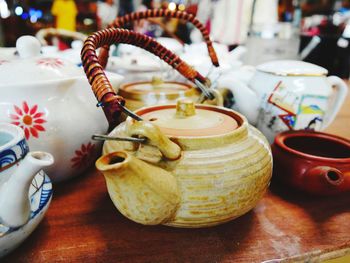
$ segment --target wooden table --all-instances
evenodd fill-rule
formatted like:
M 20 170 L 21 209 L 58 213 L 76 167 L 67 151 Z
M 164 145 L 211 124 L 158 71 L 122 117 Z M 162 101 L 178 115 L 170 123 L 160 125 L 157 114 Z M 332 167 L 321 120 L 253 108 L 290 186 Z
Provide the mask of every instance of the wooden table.
M 32 235 L 14 252 L 0 261 L 5 262 L 166 262 L 259 262 L 270 259 L 288 257 L 312 251 L 331 249 L 350 242 L 350 195 L 320 198 L 312 197 L 291 191 L 273 183 L 266 195 L 251 212 L 233 221 L 220 226 L 204 229 L 179 229 L 162 226 L 145 226 L 134 223 L 123 217 L 114 207 L 108 196 L 103 176 L 93 170 L 87 174 L 64 184 L 55 186 L 54 198 L 45 219 Z M 346 102 L 336 120 L 327 131 L 350 139 L 350 96 Z

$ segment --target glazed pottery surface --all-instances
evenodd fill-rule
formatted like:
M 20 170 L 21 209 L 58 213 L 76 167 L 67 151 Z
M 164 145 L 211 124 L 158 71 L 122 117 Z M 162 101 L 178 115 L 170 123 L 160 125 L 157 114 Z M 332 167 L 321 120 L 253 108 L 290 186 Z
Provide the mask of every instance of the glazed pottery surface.
M 22 226 L 17 228 L 13 228 L 0 224 L 0 258 L 13 250 L 21 244 L 35 229 L 39 224 L 44 217 L 49 207 L 52 197 L 52 185 L 50 180 L 48 176 L 46 176 L 44 172 L 40 171 L 35 177 L 32 182 L 29 191 L 28 197 L 30 201 L 30 217 L 28 222 Z
M 286 130 L 298 130 L 302 129 L 313 130 L 324 130 L 334 119 L 345 99 L 347 92 L 347 85 L 340 78 L 333 76 L 327 77 L 327 70 L 321 67 L 305 62 L 284 60 L 269 62 L 258 66 L 253 76 L 247 85 L 244 82 L 232 80 L 232 84 L 227 86 L 233 91 L 237 109 L 245 115 L 251 123 L 257 127 L 268 139 L 272 143 L 276 134 Z
M 274 160 L 274 170 L 275 178 L 295 188 L 312 194 L 323 195 L 330 195 L 350 191 L 350 141 L 344 138 L 329 134 L 319 132 L 305 131 L 287 131 L 276 136 L 272 149 Z
M 146 106 L 160 105 L 174 103 L 180 99 L 189 99 L 195 102 L 198 102 L 201 95 L 201 92 L 192 85 L 188 84 L 184 82 L 170 81 L 164 81 L 159 78 L 154 78 L 150 81 L 142 81 L 122 84 L 118 90 L 118 94 L 126 99 L 126 107 L 133 111 Z M 219 92 L 215 92 L 216 99 L 211 101 L 207 101 L 207 103 L 216 104 L 222 106 L 223 102 L 223 98 Z
M 0 47 L 0 59 L 1 57 L 0 61 L 5 60 L 12 59 L 16 57 L 16 48 L 10 48 Z
M 18 39 L 17 46 L 20 58 L 0 61 L 0 76 L 1 80 L 0 87 L 1 94 L 0 105 L 0 121 L 15 124 L 24 130 L 26 139 L 32 150 L 44 150 L 50 152 L 55 156 L 56 164 L 46 170 L 54 182 L 65 180 L 81 173 L 92 165 L 98 154 L 100 145 L 90 139 L 93 133 L 105 133 L 109 127 L 100 110 L 95 107 L 96 103 L 93 98 L 87 81 L 81 68 L 59 58 L 52 58 L 40 55 L 40 44 L 34 39 L 26 36 Z M 116 74 L 109 74 L 110 80 L 113 87 L 117 87 L 123 78 Z
M 0 257 L 9 252 L 21 243 L 35 228 L 43 217 L 48 207 L 52 193 L 52 186 L 50 180 L 41 169 L 53 163 L 53 156 L 44 152 L 30 152 L 22 129 L 14 125 L 5 123 L 0 123 Z
M 190 81 L 196 84 L 207 98 L 216 98 L 212 91 L 208 86 L 208 80 L 181 59 L 151 38 L 131 31 L 115 28 L 100 31 L 88 37 L 82 50 L 82 59 L 85 71 L 98 102 L 104 105 L 103 110 L 111 126 L 119 124 L 121 113 L 129 114 L 127 120 L 118 126 L 107 136 L 101 136 L 108 140 L 103 146 L 104 155 L 97 160 L 96 166 L 105 176 L 110 197 L 119 211 L 127 217 L 136 222 L 148 225 L 162 224 L 179 227 L 204 227 L 216 225 L 233 219 L 247 212 L 255 206 L 267 189 L 272 173 L 272 154 L 266 138 L 257 130 L 249 125 L 245 117 L 231 110 L 221 107 L 200 104 L 196 105 L 190 99 L 180 100 L 175 104 L 146 107 L 132 112 L 125 107 L 123 97 L 117 95 L 110 85 L 96 54 L 96 49 L 102 46 L 108 46 L 112 43 L 130 43 L 143 48 L 160 57 Z M 93 76 L 98 74 L 100 78 L 96 81 Z
M 268 143 L 261 133 L 251 126 L 243 116 L 233 111 L 224 108 L 206 105 L 195 105 L 188 101 L 179 101 L 177 105 L 167 105 L 144 108 L 135 112 L 145 120 L 139 122 L 129 118 L 110 133 L 109 137 L 121 137 L 134 136 L 147 138 L 146 143 L 118 142 L 109 141 L 104 144 L 103 153 L 106 154 L 97 161 L 97 168 L 103 172 L 106 178 L 108 190 L 112 200 L 122 214 L 135 221 L 144 224 L 162 224 L 178 227 L 204 227 L 216 225 L 233 219 L 247 212 L 254 207 L 261 198 L 268 186 L 272 170 L 272 157 Z

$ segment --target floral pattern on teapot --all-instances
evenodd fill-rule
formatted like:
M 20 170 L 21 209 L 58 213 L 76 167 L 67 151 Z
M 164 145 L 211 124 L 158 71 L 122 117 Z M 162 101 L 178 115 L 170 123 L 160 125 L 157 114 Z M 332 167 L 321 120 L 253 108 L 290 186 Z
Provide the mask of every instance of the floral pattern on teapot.
M 71 160 L 72 164 L 72 168 L 76 168 L 78 169 L 87 167 L 91 162 L 94 158 L 96 153 L 96 145 L 90 142 L 89 143 L 81 145 L 81 148 L 75 151 L 75 155 Z
M 42 150 L 51 152 L 58 162 L 45 170 L 54 182 L 62 181 L 79 175 L 84 172 L 84 168 L 90 167 L 94 162 L 93 158 L 89 159 L 91 163 L 77 169 L 72 167 L 71 159 L 75 157 L 75 151 L 81 148 L 82 144 L 87 144 L 91 139 L 91 135 L 96 133 L 103 134 L 108 130 L 108 123 L 103 117 L 103 112 L 94 107 L 95 101 L 91 92 L 88 81 L 83 73 L 83 69 L 62 58 L 50 57 L 41 54 L 40 45 L 37 39 L 30 36 L 23 36 L 16 42 L 16 57 L 11 52 L 11 57 L 0 57 L 0 61 L 6 59 L 9 63 L 3 63 L 0 67 L 0 89 L 2 90 L 0 108 L 0 122 L 12 123 L 24 130 L 29 146 L 33 151 Z M 109 72 L 111 84 L 114 88 L 118 87 L 124 77 Z M 98 142 L 95 147 L 98 148 Z
M 310 130 L 321 129 L 322 124 L 325 113 L 325 109 L 327 106 L 328 98 L 325 96 L 306 94 L 301 94 L 301 96 L 294 92 L 291 92 L 280 80 L 271 93 L 266 95 L 262 100 L 268 103 L 261 103 L 261 108 L 259 114 L 259 119 L 266 123 L 268 128 L 275 132 L 281 132 L 287 129 L 291 130 L 304 129 Z
M 9 63 L 9 61 L 7 60 L 1 60 L 0 58 L 0 65 L 7 63 Z
M 25 134 L 25 138 L 28 140 L 32 136 L 36 138 L 39 138 L 39 132 L 44 132 L 46 128 L 42 125 L 47 121 L 43 118 L 45 114 L 46 113 L 38 111 L 38 105 L 36 104 L 33 106 L 31 108 L 25 100 L 22 104 L 22 107 L 17 107 L 19 106 L 14 105 L 14 108 L 15 112 L 10 114 L 10 118 L 13 119 L 11 123 L 20 127 L 24 130 Z
M 62 68 L 60 67 L 64 66 L 64 62 L 61 59 L 55 58 L 43 58 L 36 61 L 37 65 L 40 65 L 55 68 Z

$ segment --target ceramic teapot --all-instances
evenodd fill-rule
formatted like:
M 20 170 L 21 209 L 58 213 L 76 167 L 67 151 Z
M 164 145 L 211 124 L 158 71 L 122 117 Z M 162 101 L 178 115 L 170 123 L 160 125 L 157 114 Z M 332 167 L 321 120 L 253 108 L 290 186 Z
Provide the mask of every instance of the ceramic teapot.
M 272 171 L 272 156 L 268 143 L 261 133 L 251 126 L 243 116 L 229 109 L 207 105 L 195 105 L 191 100 L 179 100 L 177 105 L 173 104 L 147 107 L 138 110 L 134 113 L 128 112 L 130 117 L 111 132 L 107 138 L 111 140 L 126 140 L 122 142 L 105 142 L 104 155 L 96 163 L 97 168 L 104 173 L 111 199 L 122 214 L 134 221 L 143 224 L 163 224 L 179 227 L 205 227 L 219 224 L 233 219 L 252 209 L 267 189 Z M 108 80 L 104 75 L 102 67 L 98 64 L 95 49 L 115 41 L 141 46 L 155 54 L 166 54 L 163 59 L 191 80 L 197 79 L 205 89 L 205 79 L 185 63 L 147 36 L 120 29 L 108 29 L 97 32 L 86 40 L 82 52 L 83 65 L 93 90 L 111 124 L 117 124 L 119 120 L 114 120 L 122 111 L 127 112 L 121 97 L 116 96 L 108 85 Z M 99 79 L 93 77 L 98 74 Z
M 24 133 L 22 129 L 14 125 L 6 123 L 0 123 L 0 257 L 7 253 L 15 247 L 31 233 L 42 218 L 48 206 L 51 196 L 51 185 L 50 181 L 43 172 L 38 172 L 43 168 L 49 166 L 53 163 L 53 156 L 48 153 L 36 151 L 37 152 L 29 152 L 29 148 L 26 142 Z M 33 180 L 36 183 L 43 182 L 35 185 L 36 189 L 31 185 Z M 45 189 L 42 188 L 45 184 Z
M 274 178 L 286 184 L 288 188 L 294 188 L 315 195 L 334 195 L 350 191 L 350 140 L 334 135 L 320 132 L 299 130 L 300 131 L 287 131 L 277 135 L 272 145 L 272 149 L 274 160 Z
M 1 93 L 0 100 L 0 121 L 15 124 L 23 129 L 28 143 L 32 150 L 44 150 L 53 154 L 56 160 L 56 164 L 46 170 L 55 182 L 70 178 L 81 173 L 93 163 L 98 154 L 100 145 L 91 141 L 91 135 L 98 132 L 105 133 L 108 128 L 108 123 L 104 120 L 103 115 L 94 105 L 94 100 L 89 96 L 87 88 L 89 84 L 86 80 L 81 68 L 59 58 L 52 58 L 40 55 L 40 43 L 34 38 L 27 35 L 18 39 L 17 46 L 18 58 L 0 61 L 0 89 Z M 113 87 L 117 87 L 123 78 L 119 75 L 110 73 L 110 80 Z
M 234 94 L 237 109 L 248 118 L 248 120 L 260 130 L 268 139 L 272 143 L 276 134 L 286 130 L 298 130 L 302 129 L 315 130 L 324 130 L 334 119 L 345 99 L 348 88 L 344 81 L 335 76 L 331 76 L 327 77 L 327 70 L 319 66 L 300 61 L 281 60 L 266 63 L 258 66 L 253 74 L 248 71 L 241 73 L 244 74 L 253 75 L 248 84 L 232 79 L 226 79 L 226 83 L 220 83 L 231 89 Z

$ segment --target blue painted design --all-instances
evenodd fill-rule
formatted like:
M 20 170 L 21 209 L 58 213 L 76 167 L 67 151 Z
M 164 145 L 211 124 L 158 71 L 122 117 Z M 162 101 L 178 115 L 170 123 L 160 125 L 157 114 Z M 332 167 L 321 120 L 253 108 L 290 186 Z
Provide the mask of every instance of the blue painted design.
M 21 159 L 24 158 L 29 151 L 29 147 L 25 139 L 24 139 L 20 141 L 15 145 L 7 149 L 0 152 L 0 168 L 1 168 L 16 162 Z
M 30 220 L 31 220 L 44 210 L 43 209 L 48 205 L 48 203 L 52 195 L 52 186 L 51 181 L 47 175 L 42 171 L 40 171 L 33 180 L 31 187 L 32 190 L 36 190 L 31 194 L 30 198 L 31 208 Z M 18 230 L 24 226 L 13 228 L 3 225 L 0 222 L 0 238 L 10 233 Z M 41 182 L 39 186 L 37 182 L 37 181 Z
M 26 140 L 24 139 L 22 140 L 18 143 L 17 144 L 20 148 L 22 152 L 22 155 L 25 156 L 29 151 L 29 147 Z
M 297 115 L 303 114 L 303 108 L 307 107 L 311 110 L 316 112 L 313 113 L 324 115 L 324 111 L 319 105 L 313 104 L 307 105 L 307 102 L 305 105 L 305 100 L 310 99 L 317 99 L 321 104 L 326 102 L 328 99 L 329 98 L 325 96 L 313 95 L 302 95 L 299 105 L 298 111 Z M 311 114 L 310 112 L 309 114 Z
M 293 128 L 295 125 L 296 120 L 296 116 L 294 115 L 279 115 L 280 117 L 283 121 L 288 127 L 289 129 L 293 129 Z
M 52 189 L 42 189 L 41 193 L 39 206 L 37 210 L 36 211 L 32 211 L 31 216 L 31 218 L 35 217 L 45 206 L 49 200 L 52 193 Z
M 32 203 L 37 202 L 39 203 L 36 209 L 32 210 L 31 213 L 30 218 L 34 217 L 46 206 L 49 201 L 52 194 L 52 187 L 51 182 L 48 176 L 46 176 L 44 172 L 40 170 L 39 174 L 43 177 L 43 181 L 41 185 L 39 186 L 35 186 L 39 189 L 31 196 L 31 201 Z
M 11 149 L 9 149 L 2 151 L 0 154 L 0 168 L 4 167 L 13 163 L 17 161 L 17 156 L 15 152 Z
M 317 105 L 310 105 L 309 107 L 314 110 L 317 111 L 322 109 Z

